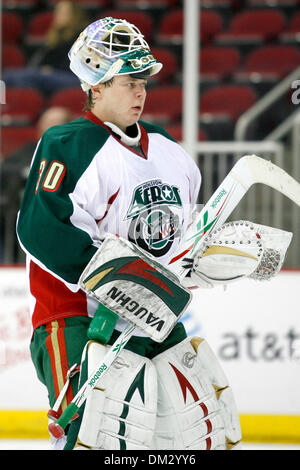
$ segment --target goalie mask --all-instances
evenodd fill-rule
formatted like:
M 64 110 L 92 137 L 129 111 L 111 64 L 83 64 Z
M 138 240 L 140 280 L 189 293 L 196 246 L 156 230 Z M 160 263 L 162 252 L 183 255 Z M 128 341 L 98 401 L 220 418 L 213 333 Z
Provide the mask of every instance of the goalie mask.
M 116 75 L 136 74 L 136 78 L 144 78 L 156 74 L 161 70 L 162 66 L 152 55 L 149 47 L 142 34 L 137 27 L 125 20 L 106 17 L 90 24 L 79 36 L 69 51 L 70 67 L 74 74 L 80 79 L 83 91 L 88 91 L 91 86 L 106 82 Z

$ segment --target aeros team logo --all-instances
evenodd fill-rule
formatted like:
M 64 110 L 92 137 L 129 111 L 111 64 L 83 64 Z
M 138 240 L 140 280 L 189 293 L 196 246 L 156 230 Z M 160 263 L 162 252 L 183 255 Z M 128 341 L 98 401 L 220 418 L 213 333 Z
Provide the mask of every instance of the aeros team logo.
M 153 255 L 159 257 L 165 255 L 170 249 L 176 237 L 180 237 L 181 231 L 180 229 L 181 225 L 178 215 L 172 210 L 174 206 L 182 208 L 182 203 L 179 188 L 163 182 L 160 180 L 151 180 L 136 187 L 134 191 L 130 206 L 127 212 L 126 219 L 131 219 L 128 236 L 129 240 Z

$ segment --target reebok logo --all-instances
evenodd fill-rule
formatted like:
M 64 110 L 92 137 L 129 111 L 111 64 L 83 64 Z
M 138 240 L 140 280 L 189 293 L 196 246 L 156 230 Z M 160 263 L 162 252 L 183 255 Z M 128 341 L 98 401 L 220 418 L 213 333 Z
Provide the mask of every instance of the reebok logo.
M 217 204 L 219 203 L 223 196 L 227 193 L 225 189 L 222 189 L 215 199 L 212 203 L 211 206 L 212 208 L 216 208 Z

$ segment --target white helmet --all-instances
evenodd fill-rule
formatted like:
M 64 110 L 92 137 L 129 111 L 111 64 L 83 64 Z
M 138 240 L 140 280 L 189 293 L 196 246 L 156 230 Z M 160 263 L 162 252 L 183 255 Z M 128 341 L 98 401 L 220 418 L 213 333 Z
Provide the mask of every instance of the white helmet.
M 71 48 L 68 55 L 70 60 L 70 68 L 81 81 L 81 85 L 84 91 L 88 91 L 92 85 L 106 82 L 116 75 L 129 74 L 139 74 L 137 78 L 143 78 L 157 73 L 161 70 L 162 66 L 152 55 L 149 47 L 142 34 L 137 27 L 125 20 L 106 17 L 90 24 L 79 36 Z

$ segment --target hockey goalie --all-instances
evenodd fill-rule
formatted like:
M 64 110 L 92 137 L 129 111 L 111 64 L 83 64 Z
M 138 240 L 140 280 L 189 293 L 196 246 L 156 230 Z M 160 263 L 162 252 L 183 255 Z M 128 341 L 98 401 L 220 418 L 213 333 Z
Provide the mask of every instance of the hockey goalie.
M 65 124 L 48 129 L 39 142 L 34 154 L 17 222 L 18 239 L 27 257 L 27 270 L 30 289 L 32 324 L 31 355 L 39 380 L 47 387 L 50 406 L 49 417 L 54 449 L 145 450 L 220 450 L 240 448 L 241 430 L 233 392 L 218 360 L 204 338 L 188 337 L 181 319 L 191 299 L 192 287 L 203 289 L 241 280 L 246 277 L 263 280 L 276 275 L 281 267 L 292 235 L 283 231 L 242 221 L 221 224 L 220 214 L 225 214 L 220 208 L 199 242 L 196 235 L 194 249 L 190 250 L 189 227 L 194 227 L 197 234 L 199 224 L 191 222 L 201 183 L 201 173 L 195 162 L 175 140 L 161 127 L 141 120 L 146 97 L 147 79 L 160 71 L 162 64 L 154 58 L 147 43 L 138 28 L 124 20 L 107 17 L 95 21 L 82 32 L 70 50 L 70 68 L 78 78 L 87 98 L 84 116 Z M 128 325 L 134 328 L 132 336 L 123 341 Z M 187 243 L 187 248 L 177 257 L 182 242 Z M 108 366 L 106 361 L 113 353 L 116 357 Z M 217 218 L 220 223 L 214 228 L 213 224 Z M 231 189 L 227 194 L 239 194 Z
M 291 239 L 291 233 L 245 221 L 229 222 L 210 233 L 193 259 L 182 261 L 191 265 L 188 274 L 179 284 L 173 274 L 128 242 L 112 235 L 108 236 L 82 274 L 80 281 L 82 289 L 106 306 L 120 318 L 139 327 L 139 336 L 133 339 L 129 348 L 123 350 L 100 382 L 101 386 L 94 388 L 87 398 L 82 416 L 71 424 L 69 432 L 69 441 L 75 450 L 91 449 L 138 450 L 160 449 L 201 450 L 241 449 L 241 430 L 233 393 L 228 380 L 211 348 L 203 338 L 197 337 L 180 338 L 178 320 L 181 315 L 175 307 L 166 308 L 162 301 L 168 304 L 167 297 L 154 288 L 149 289 L 149 281 L 145 284 L 143 269 L 134 272 L 120 269 L 112 273 L 114 265 L 123 266 L 122 260 L 137 262 L 160 279 L 160 287 L 167 286 L 180 305 L 180 309 L 189 302 L 186 290 L 183 286 L 205 288 L 228 284 L 246 277 L 258 280 L 269 280 L 279 272 Z M 104 344 L 104 318 L 98 314 L 93 318 L 89 330 L 90 340 L 85 347 L 81 364 L 81 382 L 85 382 L 97 365 L 101 363 L 110 346 Z M 145 321 L 145 304 L 149 311 L 160 312 L 153 321 Z M 153 329 L 153 323 L 161 326 Z M 142 315 L 136 313 L 144 308 Z

